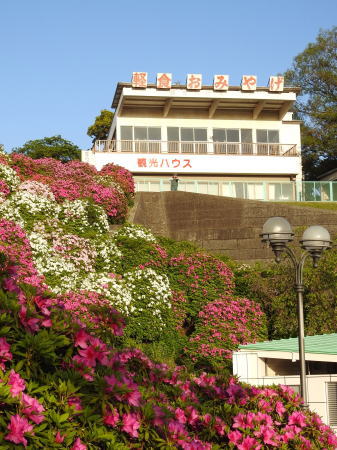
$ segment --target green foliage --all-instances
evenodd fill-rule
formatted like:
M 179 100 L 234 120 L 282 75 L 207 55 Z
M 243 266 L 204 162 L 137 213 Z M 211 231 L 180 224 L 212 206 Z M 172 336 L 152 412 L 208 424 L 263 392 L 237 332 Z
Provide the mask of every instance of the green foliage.
M 90 126 L 89 126 L 87 131 L 87 135 L 93 138 L 93 142 L 96 140 L 106 140 L 111 126 L 114 115 L 114 113 L 105 109 L 101 111 L 100 116 L 96 116 L 94 123 Z
M 300 204 L 297 202 L 282 202 L 282 204 L 288 204 L 292 206 L 299 206 L 303 207 L 320 209 L 327 210 L 331 210 L 336 211 L 337 209 L 337 202 L 301 202 Z
M 296 337 L 298 332 L 297 317 L 297 303 L 294 285 L 294 269 L 286 258 L 278 266 L 276 263 L 258 264 L 252 267 L 246 266 L 234 270 L 237 287 L 240 291 L 240 295 L 244 295 L 260 304 L 267 316 L 268 330 L 269 339 L 276 339 L 292 337 Z M 313 268 L 310 260 L 306 262 L 304 273 L 304 281 L 305 285 L 304 300 L 305 329 L 306 335 L 337 333 L 337 296 L 336 292 L 337 280 L 337 250 L 333 249 L 324 253 L 319 262 L 318 268 Z
M 47 137 L 40 139 L 27 141 L 22 147 L 16 147 L 11 150 L 16 153 L 21 153 L 34 159 L 47 158 L 52 158 L 65 162 L 73 160 L 79 160 L 81 152 L 78 146 L 69 141 L 62 138 L 61 135 L 55 135 L 57 136 Z
M 298 117 L 304 120 L 302 143 L 302 154 L 304 171 L 308 179 L 314 179 L 320 174 L 336 167 L 337 159 L 336 155 L 337 139 L 337 70 L 337 27 L 333 27 L 329 30 L 321 30 L 314 43 L 309 43 L 303 52 L 295 57 L 292 68 L 285 73 L 287 84 L 301 86 L 301 96 L 296 107 Z

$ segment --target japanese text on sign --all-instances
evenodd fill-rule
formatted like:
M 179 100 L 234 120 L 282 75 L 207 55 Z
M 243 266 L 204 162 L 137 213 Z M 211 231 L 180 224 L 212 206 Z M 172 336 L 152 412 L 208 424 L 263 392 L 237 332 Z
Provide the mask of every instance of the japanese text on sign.
M 132 87 L 142 88 L 146 88 L 147 86 L 147 73 L 145 72 L 133 72 L 132 79 Z
M 214 90 L 228 90 L 229 84 L 229 76 L 227 75 L 214 75 L 214 82 L 213 84 Z
M 172 74 L 170 73 L 158 73 L 157 76 L 157 88 L 160 89 L 170 89 L 172 84 Z
M 137 158 L 137 164 L 138 168 L 161 168 L 176 169 L 180 168 L 183 169 L 188 168 L 192 168 L 191 160 L 187 158 L 186 159 L 168 158 L 158 157 L 160 158 Z
M 257 82 L 257 77 L 253 75 L 243 75 L 241 84 L 242 90 L 250 91 L 254 91 L 256 90 Z
M 202 75 L 200 74 L 188 74 L 187 77 L 187 89 L 199 90 L 202 86 Z
M 131 84 L 133 88 L 148 88 L 148 76 L 147 72 L 133 72 Z M 227 91 L 229 88 L 229 75 L 219 74 L 214 75 L 213 88 L 216 91 Z M 172 88 L 172 73 L 157 73 L 156 85 L 157 89 L 166 89 L 168 90 Z M 188 74 L 187 77 L 186 88 L 189 90 L 198 90 L 202 89 L 202 74 Z M 241 83 L 241 89 L 244 91 L 255 91 L 257 87 L 257 77 L 254 75 L 243 75 Z M 284 89 L 284 77 L 280 76 L 270 76 L 269 81 L 269 92 L 282 92 Z
M 279 92 L 283 91 L 284 85 L 284 77 L 282 76 L 271 76 L 269 80 L 269 91 Z

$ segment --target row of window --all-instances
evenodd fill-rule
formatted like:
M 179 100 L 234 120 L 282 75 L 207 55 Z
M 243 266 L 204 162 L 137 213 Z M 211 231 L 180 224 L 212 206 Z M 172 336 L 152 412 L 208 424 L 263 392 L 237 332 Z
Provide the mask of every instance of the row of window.
M 121 140 L 140 141 L 161 141 L 161 127 L 145 127 L 121 126 Z M 203 128 L 191 128 L 167 127 L 167 140 L 170 142 L 186 141 L 191 142 L 207 142 L 207 129 Z M 253 129 L 236 129 L 214 128 L 212 138 L 214 142 L 249 143 L 253 142 Z M 268 130 L 258 129 L 256 132 L 256 143 L 279 143 L 279 130 Z

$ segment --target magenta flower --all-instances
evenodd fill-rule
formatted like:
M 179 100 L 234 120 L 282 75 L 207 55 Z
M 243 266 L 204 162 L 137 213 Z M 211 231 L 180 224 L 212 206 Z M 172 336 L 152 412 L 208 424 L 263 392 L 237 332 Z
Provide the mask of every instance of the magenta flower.
M 87 446 L 81 442 L 80 438 L 77 438 L 74 444 L 71 448 L 71 450 L 87 450 Z
M 74 408 L 77 412 L 78 411 L 82 410 L 82 407 L 80 398 L 76 396 L 73 396 L 68 398 L 68 404 L 69 406 Z
M 306 417 L 303 413 L 295 411 L 289 417 L 288 424 L 291 425 L 295 425 L 301 427 L 299 428 L 303 428 L 307 425 L 306 421 Z
M 24 407 L 22 411 L 27 417 L 35 423 L 37 424 L 41 423 L 44 419 L 45 418 L 43 414 L 38 414 L 45 410 L 43 406 L 34 398 L 28 395 L 23 393 L 22 395 L 22 399 L 21 399 Z
M 227 436 L 228 436 L 229 442 L 237 445 L 237 444 L 241 442 L 243 436 L 242 433 L 237 430 L 233 431 L 230 431 Z
M 11 352 L 10 351 L 10 346 L 7 341 L 6 338 L 2 337 L 4 338 L 0 338 L 0 368 L 3 370 L 5 370 L 5 362 L 11 360 L 12 360 L 13 357 Z
M 14 398 L 15 397 L 18 396 L 21 392 L 25 390 L 25 381 L 21 378 L 19 374 L 17 373 L 12 369 L 9 376 L 8 383 L 10 386 L 10 392 Z
M 278 415 L 282 417 L 284 412 L 286 411 L 286 409 L 281 401 L 277 401 L 275 407 L 275 409 Z
M 64 440 L 65 436 L 61 435 L 59 431 L 56 434 L 55 439 L 55 443 L 62 443 Z
M 175 415 L 178 422 L 184 424 L 187 422 L 187 418 L 186 418 L 184 410 L 180 408 L 176 408 L 175 411 Z
M 113 410 L 108 410 L 104 417 L 104 423 L 113 427 L 115 427 L 119 420 L 119 415 L 116 409 L 114 407 Z
M 24 436 L 25 432 L 26 433 L 32 432 L 33 426 L 29 423 L 27 419 L 20 416 L 21 415 L 15 414 L 17 415 L 11 416 L 10 423 L 7 428 L 11 431 L 5 437 L 5 439 L 15 443 L 16 444 L 23 444 L 26 448 L 27 444 L 27 441 Z
M 123 425 L 122 430 L 129 434 L 130 436 L 134 437 L 138 437 L 138 430 L 140 427 L 139 417 L 134 413 L 125 413 L 127 414 L 123 414 Z
M 254 450 L 252 449 L 258 450 L 262 448 L 262 444 L 261 446 L 254 438 L 247 436 L 247 437 L 243 439 L 242 443 L 237 445 L 237 449 L 240 450 Z

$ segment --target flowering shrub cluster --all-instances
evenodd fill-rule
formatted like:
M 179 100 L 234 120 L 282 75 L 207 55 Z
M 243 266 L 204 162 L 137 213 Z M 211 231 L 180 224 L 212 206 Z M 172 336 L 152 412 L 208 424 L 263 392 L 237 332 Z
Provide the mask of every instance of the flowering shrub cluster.
M 265 316 L 258 304 L 247 299 L 235 298 L 224 300 L 217 300 L 206 304 L 199 313 L 199 318 L 196 324 L 195 330 L 189 340 L 189 345 L 185 352 L 196 362 L 202 361 L 209 367 L 215 365 L 222 366 L 225 359 L 231 359 L 232 355 L 232 351 L 238 347 L 238 345 L 259 340 L 264 339 L 266 335 L 266 329 Z M 255 327 L 258 322 L 259 326 Z
M 314 413 L 300 411 L 301 400 L 285 388 L 259 389 L 242 385 L 225 374 L 231 352 L 241 343 L 266 338 L 265 317 L 258 305 L 248 299 L 234 297 L 234 276 L 227 265 L 215 258 L 193 250 L 190 245 L 174 244 L 153 235 L 145 228 L 127 224 L 114 234 L 110 233 L 109 222 L 122 220 L 134 193 L 133 182 L 129 173 L 118 166 L 108 165 L 99 172 L 91 166 L 78 162 L 64 164 L 50 159 L 32 160 L 22 155 L 0 156 L 0 198 L 0 447 L 5 449 L 20 448 L 64 448 L 72 450 L 146 448 L 178 448 L 190 450 L 229 448 L 245 449 L 290 448 L 337 448 L 336 438 Z M 186 367 L 174 365 L 177 361 L 186 362 L 194 375 L 189 375 Z M 138 349 L 131 346 L 143 348 L 153 359 Z M 209 368 L 213 375 L 200 371 Z
M 7 186 L 13 190 L 18 186 L 21 180 L 29 180 L 31 184 L 23 189 L 34 195 L 41 189 L 41 184 L 49 186 L 53 196 L 51 200 L 55 198 L 58 203 L 69 200 L 87 199 L 103 208 L 112 223 L 121 222 L 126 218 L 127 204 L 132 201 L 134 193 L 131 182 L 131 174 L 125 169 L 110 170 L 109 167 L 100 172 L 88 164 L 77 161 L 72 161 L 65 163 L 49 158 L 34 160 L 22 154 L 14 154 L 9 163 L 12 167 L 0 163 L 0 179 L 6 182 Z
M 0 424 L 0 443 L 3 448 L 64 448 L 73 450 L 86 449 L 168 448 L 207 450 L 225 448 L 249 449 L 286 448 L 333 450 L 337 445 L 337 439 L 331 429 L 322 423 L 316 414 L 300 409 L 301 400 L 289 387 L 259 388 L 242 385 L 235 380 L 202 373 L 198 376 L 189 376 L 181 366 L 170 369 L 164 364 L 155 363 L 137 349 L 120 348 L 118 340 L 123 331 L 124 321 L 104 298 L 95 294 L 82 293 L 62 298 L 53 296 L 42 289 L 16 282 L 15 269 L 9 266 L 1 274 L 0 302 L 2 313 L 0 317 L 0 334 L 7 337 L 0 337 L 0 393 L 2 409 Z

